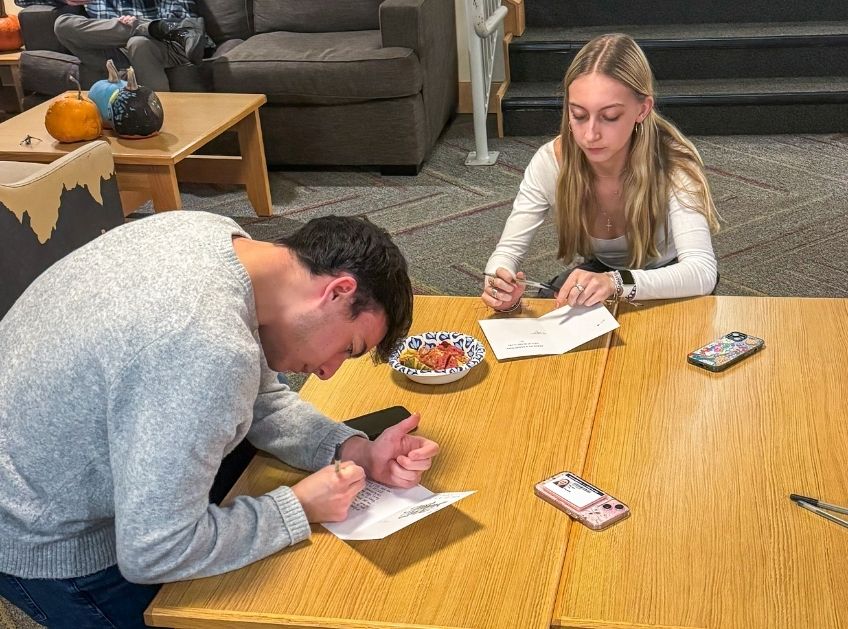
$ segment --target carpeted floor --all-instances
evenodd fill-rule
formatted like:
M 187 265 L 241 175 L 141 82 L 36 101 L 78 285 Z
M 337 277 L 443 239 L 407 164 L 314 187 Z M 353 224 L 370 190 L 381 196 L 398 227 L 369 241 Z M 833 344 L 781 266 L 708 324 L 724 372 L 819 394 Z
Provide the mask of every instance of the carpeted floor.
M 354 215 L 363 214 L 389 231 L 408 258 L 415 289 L 420 294 L 479 294 L 483 266 L 497 241 L 525 169 L 536 148 L 551 138 L 533 137 L 490 138 L 490 149 L 502 152 L 496 166 L 471 168 L 463 165 L 467 152 L 475 147 L 470 116 L 459 116 L 447 130 L 418 177 L 381 177 L 375 170 L 273 171 L 270 176 L 275 217 L 256 218 L 242 189 L 201 186 L 182 186 L 185 209 L 205 210 L 233 217 L 255 238 L 269 240 L 293 230 L 312 217 L 330 214 Z M 724 221 L 722 230 L 714 239 L 721 274 L 720 295 L 750 295 L 848 297 L 848 134 L 809 136 L 722 136 L 693 138 L 706 163 L 716 202 Z M 556 242 L 552 224 L 548 221 L 537 236 L 524 269 L 531 277 L 548 279 L 562 266 L 555 260 Z M 0 629 L 23 629 L 37 626 L 0 600 Z
M 425 294 L 478 294 L 483 265 L 497 242 L 525 168 L 536 149 L 550 138 L 530 137 L 490 138 L 490 149 L 502 152 L 495 167 L 465 167 L 465 154 L 475 146 L 470 116 L 459 116 L 447 130 L 418 177 L 384 177 L 371 170 L 292 171 L 270 173 L 274 218 L 256 218 L 241 189 L 218 189 L 202 186 L 183 186 L 186 209 L 202 209 L 234 217 L 257 239 L 270 239 L 290 231 L 312 217 L 330 214 L 362 214 L 389 230 L 408 258 L 416 290 Z M 848 167 L 848 134 L 807 136 L 714 136 L 693 138 L 706 163 L 716 202 L 724 221 L 722 230 L 714 239 L 722 279 L 718 294 L 794 296 L 848 296 Z M 547 279 L 557 271 L 555 232 L 549 220 L 537 236 L 524 268 L 531 276 Z

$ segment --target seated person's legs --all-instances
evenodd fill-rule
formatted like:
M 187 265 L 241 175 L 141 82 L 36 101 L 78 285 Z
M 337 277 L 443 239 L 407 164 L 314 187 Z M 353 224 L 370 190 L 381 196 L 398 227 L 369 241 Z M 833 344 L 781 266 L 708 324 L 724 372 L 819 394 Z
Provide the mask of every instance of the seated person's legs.
M 119 59 L 122 55 L 119 49 L 125 46 L 133 31 L 133 27 L 121 23 L 116 19 L 91 19 L 83 16 L 65 14 L 58 17 L 54 25 L 54 31 L 59 42 L 80 59 L 80 81 L 83 88 L 88 88 L 94 82 L 107 76 L 105 64 L 108 58 Z
M 131 36 L 126 44 L 126 54 L 135 71 L 138 83 L 159 92 L 171 91 L 165 68 L 176 64 L 169 63 L 169 52 L 166 44 L 143 36 Z

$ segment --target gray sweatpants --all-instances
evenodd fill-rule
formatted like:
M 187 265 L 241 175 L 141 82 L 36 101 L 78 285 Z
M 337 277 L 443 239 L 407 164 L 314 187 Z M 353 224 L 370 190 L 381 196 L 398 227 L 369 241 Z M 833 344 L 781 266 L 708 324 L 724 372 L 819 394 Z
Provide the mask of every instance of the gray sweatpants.
M 139 84 L 160 92 L 171 91 L 165 69 L 187 63 L 185 56 L 177 53 L 165 43 L 146 36 L 148 21 L 139 20 L 132 26 L 124 25 L 116 19 L 94 19 L 76 15 L 62 15 L 55 21 L 54 30 L 58 40 L 80 60 L 80 83 L 85 90 L 96 81 L 106 77 L 106 62 L 108 58 L 119 59 L 123 56 L 134 69 Z

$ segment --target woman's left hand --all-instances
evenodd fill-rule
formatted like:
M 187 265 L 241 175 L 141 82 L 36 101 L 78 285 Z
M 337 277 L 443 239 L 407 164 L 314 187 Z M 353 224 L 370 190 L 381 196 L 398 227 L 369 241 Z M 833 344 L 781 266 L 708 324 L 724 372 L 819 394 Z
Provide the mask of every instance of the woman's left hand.
M 572 306 L 577 305 L 592 306 L 602 302 L 614 295 L 616 290 L 613 278 L 607 273 L 596 273 L 580 269 L 575 269 L 569 275 L 556 297 L 557 308 L 567 304 Z

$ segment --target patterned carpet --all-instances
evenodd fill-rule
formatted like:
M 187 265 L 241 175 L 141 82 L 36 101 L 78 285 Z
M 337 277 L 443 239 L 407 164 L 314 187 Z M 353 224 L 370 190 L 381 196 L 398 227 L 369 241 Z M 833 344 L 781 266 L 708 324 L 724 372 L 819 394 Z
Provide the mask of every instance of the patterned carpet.
M 256 218 L 242 189 L 183 185 L 184 208 L 205 210 L 233 217 L 255 238 L 269 240 L 293 230 L 312 217 L 330 214 L 364 215 L 389 230 L 409 261 L 415 289 L 420 294 L 478 295 L 483 267 L 498 239 L 525 168 L 537 148 L 551 138 L 533 137 L 490 138 L 490 149 L 502 152 L 495 167 L 464 167 L 465 154 L 475 147 L 470 116 L 459 116 L 447 130 L 418 177 L 385 177 L 366 169 L 271 172 L 270 177 L 275 217 Z M 723 229 L 714 239 L 721 276 L 719 295 L 748 295 L 848 297 L 848 134 L 816 136 L 719 136 L 693 138 L 706 163 L 717 206 L 723 218 Z M 556 274 L 561 265 L 555 260 L 556 238 L 549 220 L 537 236 L 524 268 L 531 277 L 546 279 Z M 22 629 L 37 626 L 0 600 L 0 629 Z
M 372 170 L 290 171 L 270 173 L 274 218 L 256 218 L 241 190 L 184 185 L 184 202 L 186 209 L 202 209 L 234 217 L 257 239 L 271 239 L 296 228 L 310 218 L 334 213 L 345 215 L 364 214 L 391 233 L 409 261 L 416 291 L 423 294 L 478 294 L 483 266 L 497 241 L 528 161 L 546 137 L 490 138 L 490 150 L 501 151 L 495 167 L 465 167 L 464 158 L 475 147 L 470 116 L 459 116 L 445 133 L 418 177 L 384 177 Z M 708 174 L 723 221 L 723 229 L 714 239 L 721 276 L 719 295 L 848 296 L 848 168 L 848 134 L 816 136 L 714 136 L 693 138 L 708 167 Z M 556 240 L 552 223 L 548 221 L 538 233 L 524 268 L 530 276 L 547 279 L 562 266 L 555 260 Z

